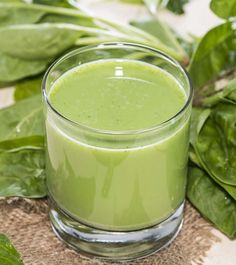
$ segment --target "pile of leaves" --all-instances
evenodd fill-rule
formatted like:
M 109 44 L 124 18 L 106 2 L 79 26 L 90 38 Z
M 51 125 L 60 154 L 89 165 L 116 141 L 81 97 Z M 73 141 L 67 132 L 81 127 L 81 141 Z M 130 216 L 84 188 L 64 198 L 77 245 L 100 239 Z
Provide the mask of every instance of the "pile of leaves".
M 194 39 L 188 42 L 173 31 L 170 27 L 160 21 L 156 14 L 147 20 L 133 21 L 128 25 L 123 25 L 90 15 L 81 10 L 74 9 L 67 1 L 59 0 L 50 1 L 42 0 L 34 0 L 30 5 L 20 0 L 0 0 L 0 85 L 3 87 L 15 85 L 14 97 L 15 104 L 0 110 L 0 196 L 18 196 L 30 198 L 46 197 L 45 176 L 44 145 L 44 135 L 41 90 L 42 77 L 46 69 L 52 62 L 63 54 L 74 48 L 106 41 L 125 41 L 143 44 L 159 49 L 173 57 L 186 67 L 192 79 L 194 87 L 194 105 L 192 117 L 189 158 L 190 156 L 187 196 L 194 206 L 211 222 L 230 238 L 236 238 L 236 34 L 235 23 L 233 19 L 236 15 L 236 0 L 212 0 L 210 7 L 215 14 L 225 20 L 222 24 L 213 28 L 200 39 Z M 175 13 L 182 13 L 184 4 L 189 1 L 166 1 Z M 148 7 L 159 2 L 145 0 Z M 6 243 L 6 239 L 0 239 L 0 244 Z

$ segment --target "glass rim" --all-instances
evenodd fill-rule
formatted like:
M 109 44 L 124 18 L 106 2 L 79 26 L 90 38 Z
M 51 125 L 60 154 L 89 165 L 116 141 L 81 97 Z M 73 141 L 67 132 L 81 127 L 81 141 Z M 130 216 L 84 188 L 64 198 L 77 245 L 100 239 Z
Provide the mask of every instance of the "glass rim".
M 191 103 L 193 95 L 193 87 L 192 82 L 188 73 L 181 65 L 180 63 L 163 52 L 151 47 L 145 45 L 133 43 L 125 42 L 105 42 L 95 45 L 89 45 L 85 47 L 75 49 L 67 53 L 61 57 L 51 64 L 44 75 L 42 82 L 42 90 L 43 98 L 50 110 L 61 118 L 66 122 L 70 124 L 79 128 L 79 129 L 88 131 L 92 133 L 107 135 L 119 135 L 117 136 L 126 135 L 138 135 L 155 131 L 167 126 L 170 124 L 180 116 L 181 116 Z M 131 130 L 109 130 L 94 128 L 74 121 L 70 119 L 65 116 L 54 107 L 51 103 L 48 97 L 46 90 L 46 84 L 48 77 L 55 66 L 56 66 L 65 60 L 75 55 L 92 50 L 110 48 L 126 48 L 124 47 L 132 48 L 137 48 L 152 52 L 160 56 L 165 59 L 165 60 L 175 64 L 175 65 L 184 75 L 187 81 L 189 89 L 189 94 L 186 101 L 178 112 L 163 122 L 157 124 L 150 127 L 146 128 Z

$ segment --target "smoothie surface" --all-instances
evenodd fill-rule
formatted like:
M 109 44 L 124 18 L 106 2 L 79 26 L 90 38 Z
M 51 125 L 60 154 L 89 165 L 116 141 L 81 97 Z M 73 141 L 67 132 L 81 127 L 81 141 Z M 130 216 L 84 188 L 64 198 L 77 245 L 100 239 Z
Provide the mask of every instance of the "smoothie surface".
M 162 123 L 172 117 L 181 110 L 186 101 L 186 95 L 180 84 L 164 70 L 146 63 L 125 59 L 106 59 L 84 64 L 76 67 L 63 74 L 54 84 L 49 93 L 49 101 L 54 108 L 65 117 L 75 122 L 92 128 L 105 130 L 120 131 L 144 129 L 152 127 Z

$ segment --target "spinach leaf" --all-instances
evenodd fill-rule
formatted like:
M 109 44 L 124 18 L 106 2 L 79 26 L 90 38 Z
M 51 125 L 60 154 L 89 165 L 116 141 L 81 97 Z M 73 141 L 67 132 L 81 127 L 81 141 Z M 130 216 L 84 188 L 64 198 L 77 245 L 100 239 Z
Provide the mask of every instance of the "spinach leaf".
M 189 156 L 191 161 L 199 167 L 200 167 L 205 170 L 206 170 L 210 177 L 226 191 L 236 200 L 236 186 L 232 186 L 220 180 L 224 177 L 218 175 L 218 179 L 212 172 L 211 167 L 207 166 L 209 165 L 203 161 L 202 156 L 201 150 L 198 150 L 197 146 L 198 138 L 201 133 L 201 131 L 205 124 L 207 122 L 212 111 L 209 109 L 197 108 L 193 108 L 192 116 L 191 119 L 190 140 L 191 145 L 190 146 Z
M 236 118 L 236 106 L 228 104 L 219 104 L 213 111 L 208 119 L 205 123 L 200 132 L 195 146 L 198 154 L 208 171 L 218 179 L 222 182 L 227 184 L 236 186 L 236 128 L 235 124 Z
M 20 138 L 14 138 L 7 140 L 1 141 L 0 144 L 0 153 L 6 151 L 12 151 L 10 152 L 22 150 L 24 149 L 39 150 L 43 149 L 45 147 L 44 142 L 44 138 L 43 136 L 35 135 L 31 135 L 33 136 L 28 136 Z
M 227 93 L 226 99 L 227 99 L 232 103 L 236 103 L 236 93 L 235 89 L 232 91 L 228 94 Z
M 35 23 L 56 22 L 70 23 L 75 24 L 87 26 L 97 26 L 93 18 L 85 14 L 84 14 L 77 10 L 69 10 L 65 8 L 60 8 L 53 6 L 34 5 L 14 3 L 3 3 L 2 4 L 0 0 L 0 26 L 14 25 L 19 24 L 31 24 Z
M 197 108 L 193 108 L 192 111 L 191 119 L 190 134 L 190 143 L 191 143 L 193 147 L 195 147 L 198 137 L 199 134 L 202 129 L 202 128 L 209 116 L 211 112 L 211 110 L 209 109 Z
M 9 2 L 5 3 L 1 3 L 3 1 L 0 1 L 0 22 L 0 26 L 4 26 L 14 24 L 20 24 L 35 23 L 46 13 L 42 10 L 36 10 L 31 8 L 30 5 L 26 4 L 9 4 Z
M 21 101 L 9 107 L 0 110 L 0 122 L 1 126 L 0 135 L 0 151 L 8 148 L 5 147 L 12 147 L 9 149 L 17 149 L 25 147 L 30 148 L 42 148 L 44 144 L 44 135 L 43 116 L 42 109 L 41 96 L 38 96 Z M 27 141 L 26 137 L 30 137 L 29 141 Z
M 231 17 L 235 17 L 236 15 L 236 1 L 234 0 L 212 0 L 210 4 L 210 7 L 213 12 L 218 16 L 222 18 L 227 19 Z
M 220 91 L 215 90 L 215 92 L 212 96 L 204 97 L 201 102 L 203 106 L 209 107 L 213 107 L 214 106 L 220 102 L 227 102 L 232 104 L 236 104 L 236 78 L 231 80 L 230 80 L 224 88 L 219 90 Z
M 0 264 L 3 265 L 24 265 L 20 257 L 20 255 L 10 241 L 5 235 L 1 234 L 0 235 Z
M 39 76 L 34 78 L 30 78 L 22 81 L 16 84 L 15 89 L 14 95 L 14 99 L 15 101 L 19 101 L 35 95 L 40 94 L 41 94 L 42 88 L 42 80 L 43 76 L 41 75 Z
M 154 14 L 160 5 L 165 7 L 174 13 L 179 14 L 183 14 L 184 12 L 184 5 L 188 3 L 190 1 L 188 0 L 143 0 L 146 5 L 150 11 L 150 12 Z
M 189 171 L 188 181 L 187 194 L 188 198 L 195 207 L 199 210 L 201 214 L 215 224 L 215 226 L 221 230 L 224 233 L 231 238 L 236 238 L 236 203 L 228 194 L 209 178 L 205 172 L 197 168 L 190 168 Z
M 22 150 L 17 152 L 6 152 L 0 153 L 0 196 L 8 197 L 9 196 L 16 196 L 34 198 L 40 198 L 46 196 L 45 172 L 44 150 L 37 150 L 39 151 L 31 150 Z
M 47 67 L 50 61 L 49 59 L 47 60 L 29 60 L 18 58 L 14 56 L 7 55 L 3 53 L 0 52 L 0 82 L 5 84 L 8 83 L 13 82 L 22 78 L 35 75 L 40 73 L 44 71 Z
M 164 44 L 174 50 L 182 54 L 186 57 L 187 56 L 185 52 L 181 46 L 176 39 L 176 38 L 171 29 L 167 25 L 156 18 L 154 19 L 150 19 L 135 21 L 131 21 L 131 23 L 130 24 L 134 26 L 143 30 L 144 31 L 149 33 L 154 36 L 158 39 Z
M 1 35 L 0 50 L 1 52 L 8 55 L 13 56 L 26 60 L 48 60 L 60 54 L 67 49 L 74 45 L 77 38 L 81 36 L 81 32 L 78 31 L 77 28 L 72 25 L 68 24 L 52 24 L 47 23 L 43 24 L 21 25 L 16 25 L 4 27 L 0 28 L 0 37 Z M 14 38 L 14 42 L 12 41 Z
M 177 14 L 183 14 L 184 12 L 184 5 L 188 3 L 191 0 L 169 0 L 167 4 L 167 8 L 171 11 Z
M 189 161 L 190 159 L 189 163 L 191 167 L 192 164 L 197 166 L 201 168 L 202 168 L 201 165 L 201 163 L 192 145 L 190 145 L 189 148 Z
M 33 0 L 32 3 L 35 4 L 47 5 L 52 6 L 67 7 L 71 8 L 72 7 L 69 3 L 69 1 L 65 0 Z
M 222 182 L 218 179 L 213 176 L 210 176 L 213 180 L 227 192 L 236 202 L 236 187 L 234 186 L 229 185 Z M 209 171 L 208 173 L 206 169 L 206 171 L 209 175 Z
M 211 173 L 208 169 L 207 167 L 206 169 L 200 158 L 195 151 L 192 145 L 190 145 L 189 154 L 190 162 L 193 162 L 189 165 L 196 164 L 194 165 L 204 170 L 205 170 L 214 181 L 220 186 L 235 200 L 236 200 L 236 187 L 234 186 L 229 185 L 222 182 L 213 175 L 210 175 Z
M 92 18 L 85 16 L 83 16 L 80 14 L 72 16 L 73 15 L 59 14 L 52 14 L 48 13 L 50 14 L 46 14 L 40 19 L 39 23 L 65 23 L 74 24 L 82 26 L 93 27 L 97 27 L 97 25 L 93 20 Z
M 212 29 L 203 37 L 198 46 L 194 54 L 189 68 L 189 72 L 192 78 L 193 83 L 196 88 L 200 87 L 206 84 L 210 80 L 214 80 L 221 72 L 231 68 L 235 66 L 236 60 L 236 38 L 234 26 L 234 22 L 227 22 L 223 24 Z

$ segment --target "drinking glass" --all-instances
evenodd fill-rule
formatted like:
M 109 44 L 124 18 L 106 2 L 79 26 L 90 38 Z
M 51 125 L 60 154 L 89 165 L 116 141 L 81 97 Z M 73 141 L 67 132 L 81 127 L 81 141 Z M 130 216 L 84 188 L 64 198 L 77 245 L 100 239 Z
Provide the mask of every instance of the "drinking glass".
M 185 71 L 178 62 L 159 51 L 145 46 L 129 43 L 121 43 L 105 43 L 78 49 L 68 53 L 51 66 L 44 77 L 43 86 L 43 92 L 47 147 L 46 152 L 46 163 L 47 183 L 50 206 L 50 217 L 53 230 L 62 240 L 75 249 L 91 255 L 113 260 L 129 260 L 145 256 L 164 247 L 172 241 L 180 230 L 183 218 L 183 210 L 185 197 L 189 136 L 189 124 L 191 111 L 192 89 L 190 81 Z M 54 84 L 59 78 L 72 69 L 87 63 L 106 59 L 130 59 L 138 63 L 142 62 L 161 69 L 167 73 L 178 82 L 186 95 L 186 99 L 181 110 L 164 122 L 153 127 L 136 130 L 116 131 L 92 128 L 68 119 L 51 104 L 49 94 Z M 99 86 L 95 79 L 94 86 Z

